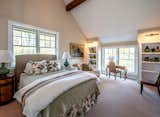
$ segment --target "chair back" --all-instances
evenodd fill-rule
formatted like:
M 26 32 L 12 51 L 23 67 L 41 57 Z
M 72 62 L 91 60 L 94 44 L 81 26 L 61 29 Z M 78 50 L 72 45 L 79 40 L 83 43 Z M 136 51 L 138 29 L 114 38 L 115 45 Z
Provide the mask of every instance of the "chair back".
M 116 67 L 115 62 L 111 61 L 109 63 L 109 72 L 111 72 L 115 73 L 116 71 Z
M 89 64 L 84 63 L 82 64 L 81 65 L 81 70 L 84 71 L 90 71 L 91 70 Z
M 159 74 L 157 78 L 156 85 L 160 86 L 160 71 Z

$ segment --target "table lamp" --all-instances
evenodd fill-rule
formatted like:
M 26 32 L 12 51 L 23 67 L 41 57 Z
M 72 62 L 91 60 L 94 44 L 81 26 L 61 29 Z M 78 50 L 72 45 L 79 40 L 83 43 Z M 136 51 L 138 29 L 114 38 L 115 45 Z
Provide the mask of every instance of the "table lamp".
M 62 60 L 65 60 L 64 65 L 66 67 L 70 66 L 69 65 L 68 59 L 72 58 L 71 57 L 69 53 L 70 52 L 64 52 L 62 58 Z
M 9 69 L 7 67 L 6 69 L 6 64 L 11 62 L 11 58 L 10 54 L 8 50 L 0 50 L 0 65 L 1 63 L 0 71 L 0 75 L 3 76 L 7 75 L 9 73 Z

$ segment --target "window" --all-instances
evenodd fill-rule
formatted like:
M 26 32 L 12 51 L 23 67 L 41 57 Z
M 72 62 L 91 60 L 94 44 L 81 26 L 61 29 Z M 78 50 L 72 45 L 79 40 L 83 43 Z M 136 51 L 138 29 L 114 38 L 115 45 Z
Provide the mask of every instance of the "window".
M 109 61 L 109 57 L 112 57 L 110 56 L 114 57 L 114 62 L 117 64 L 124 66 L 126 66 L 129 73 L 134 73 L 138 72 L 136 70 L 136 47 L 121 47 L 119 48 L 103 48 L 102 51 L 102 72 L 104 72 Z
M 57 55 L 57 50 L 58 50 L 57 46 L 58 34 L 57 32 L 53 32 L 38 28 L 26 25 L 22 25 L 17 23 L 9 22 L 9 36 L 10 34 L 9 48 L 12 52 L 13 56 L 13 65 L 15 61 L 15 57 L 16 55 L 29 54 L 34 54 L 38 53 L 45 54 L 53 54 Z
M 46 53 L 47 54 L 51 54 L 51 53 L 55 54 L 56 52 L 56 35 L 54 34 L 50 34 L 42 33 L 41 31 L 40 36 L 40 53 L 45 54 Z
M 36 33 L 35 31 L 22 28 L 13 26 L 13 52 L 14 56 L 22 54 L 35 54 L 36 52 Z
M 105 56 L 106 54 L 105 58 L 105 62 L 107 65 L 109 61 L 109 57 L 114 57 L 114 62 L 117 63 L 116 60 L 117 60 L 116 56 L 117 58 L 116 54 L 117 54 L 116 50 L 117 52 L 116 48 L 107 48 L 109 49 L 105 49 Z
M 128 72 L 133 73 L 135 72 L 135 48 L 131 47 L 129 48 L 119 48 L 119 65 L 122 65 L 127 67 L 128 71 Z
M 117 63 L 116 61 L 117 59 L 117 55 L 116 57 L 117 53 L 117 48 L 103 48 L 102 51 L 102 73 L 105 73 L 106 67 L 108 65 L 109 59 L 110 57 L 114 57 L 114 62 Z

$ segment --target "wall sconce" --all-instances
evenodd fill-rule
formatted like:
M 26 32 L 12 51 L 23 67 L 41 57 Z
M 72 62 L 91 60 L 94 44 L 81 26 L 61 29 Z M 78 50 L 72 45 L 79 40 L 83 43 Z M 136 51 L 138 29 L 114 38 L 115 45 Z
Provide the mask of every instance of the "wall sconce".
M 151 33 L 144 35 L 144 38 L 148 40 L 148 39 L 151 40 L 160 40 L 160 33 Z
M 160 35 L 159 33 L 152 33 L 145 35 L 147 37 L 156 36 Z

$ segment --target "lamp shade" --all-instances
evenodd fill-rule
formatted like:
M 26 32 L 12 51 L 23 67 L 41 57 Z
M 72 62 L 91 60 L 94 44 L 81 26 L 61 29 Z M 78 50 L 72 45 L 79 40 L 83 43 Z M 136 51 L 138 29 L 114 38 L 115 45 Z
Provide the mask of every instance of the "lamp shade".
M 71 57 L 69 53 L 70 52 L 64 52 L 62 58 L 63 59 L 70 59 Z
M 7 50 L 0 50 L 0 63 L 10 63 L 11 61 L 11 56 L 9 51 Z

